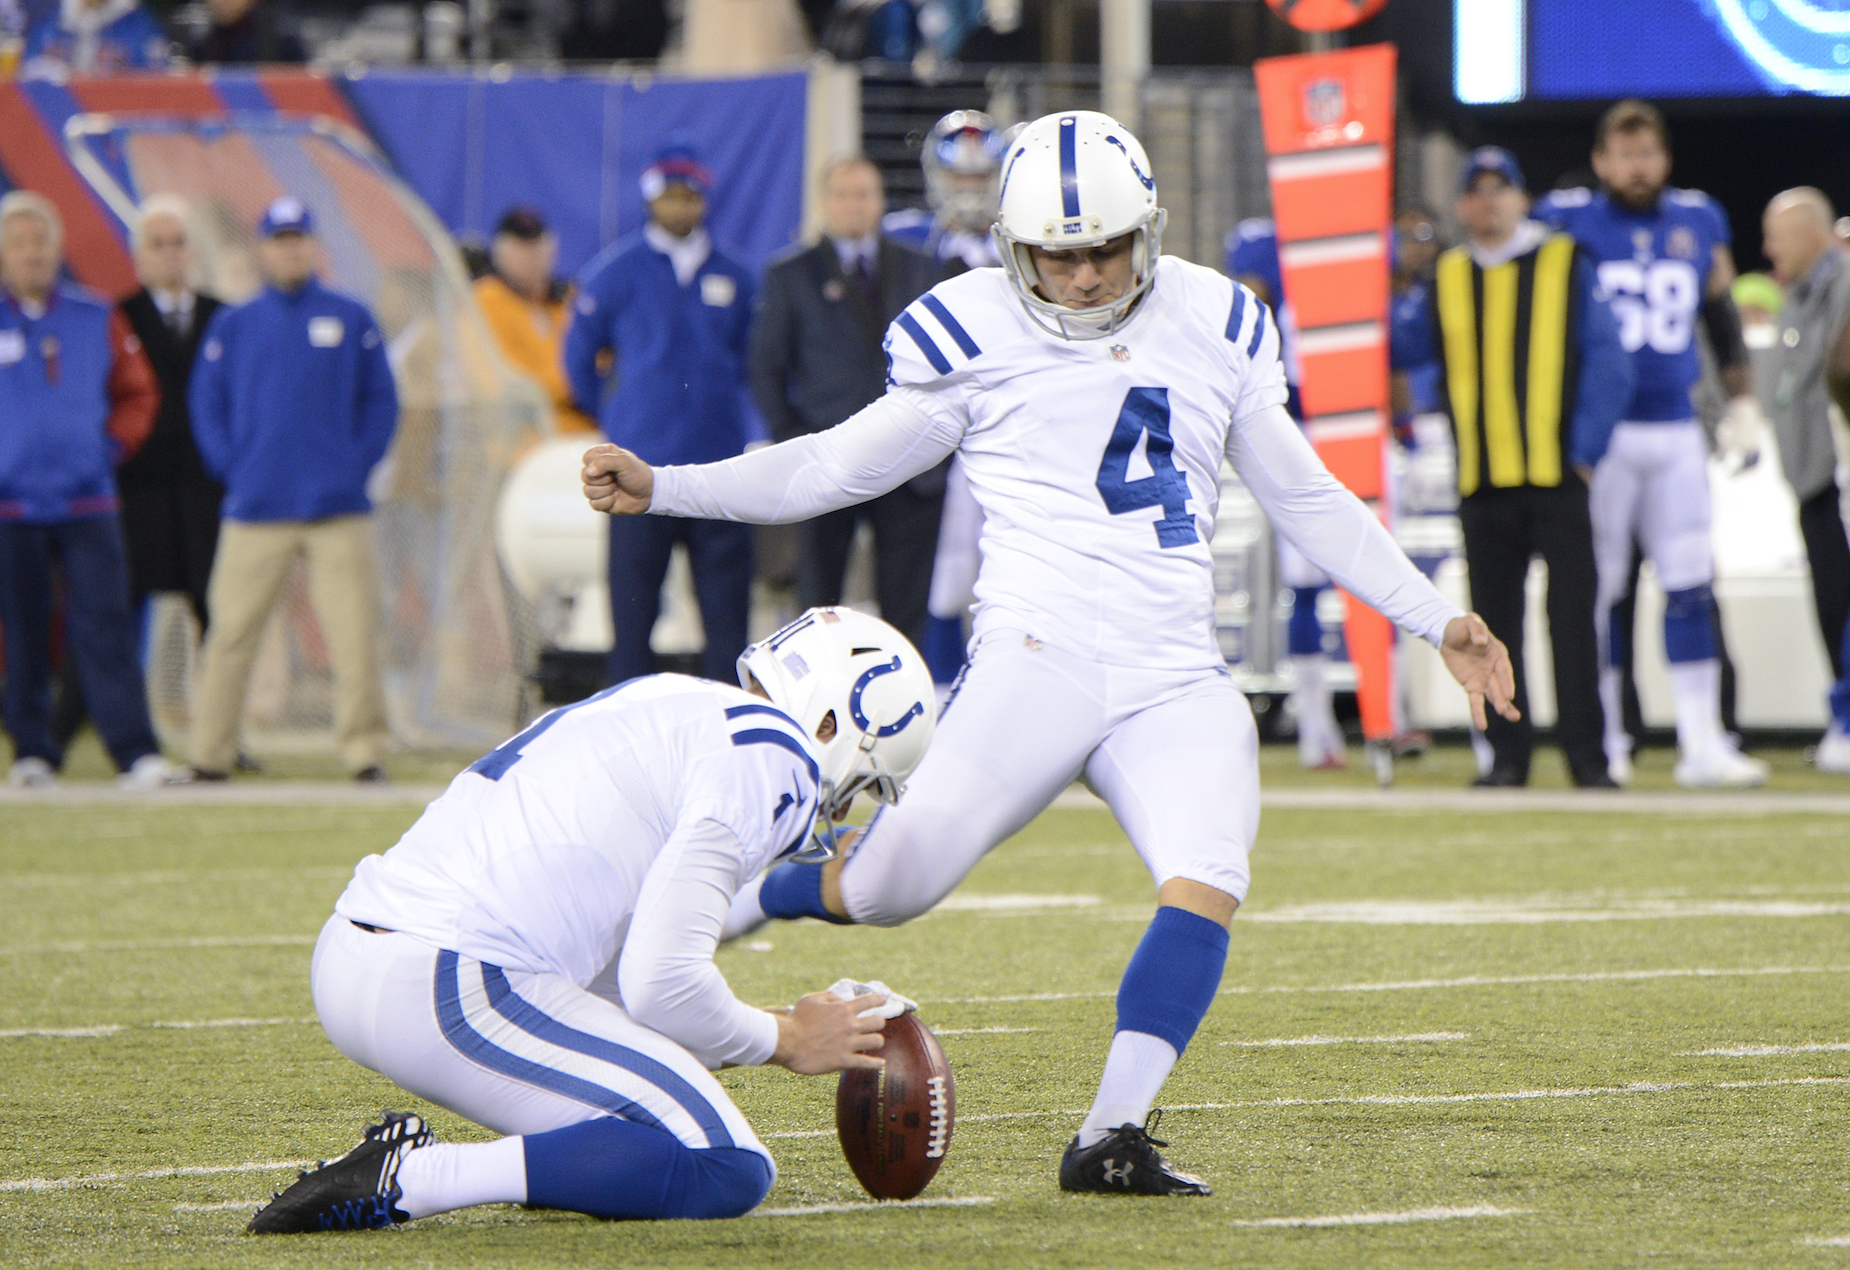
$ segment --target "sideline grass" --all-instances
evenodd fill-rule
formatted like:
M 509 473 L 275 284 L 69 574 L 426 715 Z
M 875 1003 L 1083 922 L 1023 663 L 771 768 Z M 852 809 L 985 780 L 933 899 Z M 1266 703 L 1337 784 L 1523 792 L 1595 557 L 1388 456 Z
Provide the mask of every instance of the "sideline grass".
M 1850 1227 L 1844 1131 L 1850 1106 L 1850 1052 L 1798 1048 L 1850 1040 L 1850 826 L 1812 815 L 1717 816 L 1692 797 L 1690 815 L 1666 817 L 1268 811 L 1221 998 L 1164 1094 L 1172 1155 L 1216 1185 L 1211 1200 L 1145 1202 L 1062 1196 L 1052 1168 L 1089 1098 L 1112 1022 L 1115 983 L 1153 905 L 1148 879 L 1107 814 L 1051 811 L 983 864 L 958 895 L 1027 898 L 945 910 L 893 931 L 778 925 L 722 951 L 720 963 L 742 998 L 776 1003 L 845 974 L 883 978 L 922 1000 L 958 1073 L 960 1119 L 949 1160 L 927 1198 L 994 1201 L 957 1206 L 832 1211 L 714 1223 L 611 1224 L 510 1208 L 484 1209 L 378 1235 L 256 1240 L 238 1233 L 255 1200 L 291 1175 L 286 1169 L 136 1178 L 128 1174 L 301 1159 L 345 1150 L 368 1113 L 418 1104 L 335 1054 L 308 1018 L 307 947 L 358 857 L 391 844 L 416 807 L 0 806 L 0 967 L 11 989 L 0 1001 L 0 1264 L 47 1266 L 849 1266 L 1147 1266 L 1830 1265 Z M 831 1135 L 833 1082 L 756 1069 L 721 1077 L 780 1159 L 773 1211 L 863 1203 Z M 480 1131 L 439 1110 L 431 1116 L 445 1137 L 479 1139 Z M 1432 783 L 1454 784 L 1455 753 L 1429 758 Z M 1719 901 L 1756 905 L 1749 915 L 1683 915 Z M 1718 1057 L 1700 1050 L 1792 1047 L 1794 1053 Z M 1628 971 L 1773 971 L 1621 978 Z M 4 1035 L 110 1026 L 108 1035 Z M 1335 1037 L 1317 1045 L 1229 1044 Z M 265 1019 L 211 1028 L 154 1025 Z

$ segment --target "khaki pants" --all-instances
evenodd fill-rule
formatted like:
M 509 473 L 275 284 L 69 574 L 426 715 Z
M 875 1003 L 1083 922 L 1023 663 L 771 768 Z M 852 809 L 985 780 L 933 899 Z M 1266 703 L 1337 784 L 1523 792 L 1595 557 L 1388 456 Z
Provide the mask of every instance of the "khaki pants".
M 378 647 L 380 616 L 377 573 L 370 516 L 353 515 L 308 522 L 223 522 L 208 594 L 212 622 L 202 650 L 200 680 L 193 707 L 192 761 L 201 768 L 227 772 L 235 761 L 244 699 L 263 632 L 298 554 L 306 554 L 311 599 L 329 648 L 335 677 L 335 726 L 343 760 L 353 773 L 380 762 L 388 737 Z

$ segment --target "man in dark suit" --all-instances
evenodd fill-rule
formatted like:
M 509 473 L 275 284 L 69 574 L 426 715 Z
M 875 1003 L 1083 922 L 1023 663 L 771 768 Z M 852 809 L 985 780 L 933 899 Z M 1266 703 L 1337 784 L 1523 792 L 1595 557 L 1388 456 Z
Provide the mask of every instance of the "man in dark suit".
M 885 205 L 879 170 L 859 156 L 834 161 L 824 172 L 821 204 L 825 235 L 815 245 L 786 254 L 771 265 L 764 280 L 751 343 L 750 380 L 754 398 L 776 440 L 831 428 L 884 394 L 886 366 L 882 343 L 886 328 L 902 310 L 938 280 L 940 268 L 932 258 L 879 233 Z M 922 636 L 943 497 L 944 471 L 941 465 L 871 502 L 804 523 L 798 569 L 799 603 L 804 607 L 838 603 L 856 525 L 863 517 L 872 523 L 875 538 L 877 591 L 882 617 L 918 644 Z
M 191 287 L 194 258 L 186 203 L 171 196 L 156 196 L 146 201 L 133 228 L 134 262 L 142 287 L 116 306 L 138 339 L 159 383 L 160 404 L 152 432 L 143 446 L 115 470 L 121 521 L 127 547 L 130 614 L 138 618 L 148 597 L 157 591 L 185 594 L 204 635 L 209 619 L 206 596 L 218 538 L 222 487 L 205 471 L 194 446 L 186 397 L 187 387 L 205 325 L 222 302 Z M 87 707 L 74 675 L 63 679 L 51 726 L 59 749 L 66 748 L 84 722 Z M 239 770 L 256 770 L 252 761 L 240 753 Z
M 131 611 L 137 611 L 152 592 L 177 592 L 186 595 L 203 632 L 209 623 L 207 589 L 217 543 L 223 488 L 204 469 L 194 444 L 186 393 L 204 329 L 221 301 L 191 288 L 192 255 L 186 206 L 174 199 L 150 199 L 137 223 L 134 238 L 136 269 L 143 286 L 118 306 L 140 340 L 160 383 L 161 403 L 152 434 L 141 450 L 116 471 L 130 566 Z

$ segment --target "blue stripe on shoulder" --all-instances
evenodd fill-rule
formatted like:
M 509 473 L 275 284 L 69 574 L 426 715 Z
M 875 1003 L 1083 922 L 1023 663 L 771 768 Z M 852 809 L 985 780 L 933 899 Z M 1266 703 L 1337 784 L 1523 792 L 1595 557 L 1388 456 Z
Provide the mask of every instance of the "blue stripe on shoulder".
M 981 350 L 943 303 L 933 295 L 927 292 L 920 301 L 939 321 L 950 335 L 967 358 L 974 358 L 980 355 Z
M 802 731 L 801 725 L 785 712 L 771 705 L 753 703 L 727 708 L 724 712 L 725 717 L 730 720 L 753 714 L 764 714 L 781 720 Z
M 1247 290 L 1244 286 L 1236 282 L 1234 286 L 1234 293 L 1230 316 L 1225 331 L 1225 338 L 1230 342 L 1237 342 L 1239 332 L 1243 323 L 1246 306 Z
M 774 729 L 760 728 L 743 730 L 732 734 L 732 744 L 737 747 L 753 744 L 772 744 L 788 750 L 802 761 L 814 782 L 820 786 L 820 770 L 818 764 L 809 754 L 801 742 L 787 733 Z
M 666 1130 L 646 1108 L 603 1086 L 519 1056 L 493 1044 L 467 1021 L 460 1001 L 458 953 L 443 949 L 438 956 L 435 984 L 435 1001 L 441 1032 L 456 1051 L 489 1070 L 644 1125 Z
M 927 360 L 940 375 L 948 375 L 952 368 L 950 363 L 918 322 L 908 312 L 902 312 L 895 321 L 907 332 Z
M 1246 355 L 1250 359 L 1256 355 L 1265 331 L 1267 307 L 1262 302 L 1258 302 L 1256 306 L 1257 313 L 1252 336 L 1246 348 Z

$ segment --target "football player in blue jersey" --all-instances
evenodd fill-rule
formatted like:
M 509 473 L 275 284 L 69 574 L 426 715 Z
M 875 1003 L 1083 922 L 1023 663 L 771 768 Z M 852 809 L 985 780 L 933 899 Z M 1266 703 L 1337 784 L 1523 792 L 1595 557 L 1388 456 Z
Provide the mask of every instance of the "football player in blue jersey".
M 1619 705 L 1620 659 L 1611 611 L 1626 592 L 1634 538 L 1652 562 L 1666 595 L 1664 638 L 1673 689 L 1679 750 L 1675 779 L 1692 787 L 1742 787 L 1764 783 L 1767 765 L 1742 755 L 1721 724 L 1719 654 L 1714 606 L 1707 447 L 1690 394 L 1702 373 L 1694 326 L 1703 322 L 1731 403 L 1717 435 L 1722 447 L 1752 454 L 1757 448 L 1761 416 L 1750 390 L 1749 367 L 1730 288 L 1735 276 L 1727 218 L 1707 194 L 1668 186 L 1671 158 L 1668 131 L 1661 113 L 1646 102 L 1624 101 L 1609 109 L 1598 125 L 1592 161 L 1601 189 L 1556 191 L 1536 205 L 1536 218 L 1570 232 L 1593 257 L 1636 373 L 1636 392 L 1590 480 L 1591 515 L 1599 580 L 1596 611 L 1601 649 L 1600 689 L 1605 717 L 1605 746 L 1612 777 L 1623 784 L 1631 774 L 1630 744 Z

